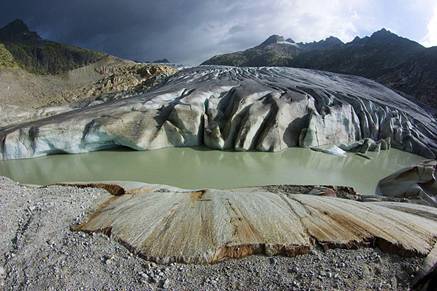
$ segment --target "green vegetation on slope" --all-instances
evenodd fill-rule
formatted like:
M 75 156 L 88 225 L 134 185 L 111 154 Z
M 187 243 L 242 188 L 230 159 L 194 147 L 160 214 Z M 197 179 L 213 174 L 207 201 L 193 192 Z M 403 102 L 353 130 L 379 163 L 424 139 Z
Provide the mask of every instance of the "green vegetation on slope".
M 0 68 L 9 68 L 18 67 L 18 65 L 15 61 L 13 56 L 12 55 L 6 48 L 4 45 L 5 44 L 0 43 Z
M 5 45 L 9 52 L 20 65 L 29 72 L 41 74 L 57 74 L 83 66 L 97 61 L 104 57 L 104 54 L 97 52 L 70 46 L 48 41 L 40 41 L 36 43 L 21 42 L 15 43 L 6 42 Z
M 27 25 L 20 20 L 16 20 L 0 29 L 0 41 L 4 44 L 2 54 L 9 55 L 8 59 L 10 63 L 10 55 L 19 66 L 30 72 L 40 74 L 56 74 L 64 72 L 93 63 L 103 58 L 105 54 L 98 52 L 58 43 L 42 39 L 37 33 L 29 31 Z M 9 53 L 3 52 L 5 47 Z

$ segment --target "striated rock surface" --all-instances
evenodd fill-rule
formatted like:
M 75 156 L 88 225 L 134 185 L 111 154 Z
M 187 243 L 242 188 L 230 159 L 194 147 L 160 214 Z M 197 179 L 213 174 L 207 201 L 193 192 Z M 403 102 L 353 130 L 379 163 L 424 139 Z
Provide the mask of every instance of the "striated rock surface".
M 378 184 L 378 189 L 384 196 L 400 198 L 405 198 L 415 200 L 422 200 L 426 204 L 437 207 L 437 160 L 431 160 L 429 161 L 425 161 L 419 164 L 401 170 L 381 180 Z
M 267 68 L 197 67 L 180 71 L 162 84 L 147 92 L 134 97 L 104 103 L 53 116 L 49 118 L 0 129 L 0 151 L 2 159 L 30 158 L 55 153 L 80 153 L 122 146 L 138 150 L 145 150 L 176 146 L 190 146 L 205 145 L 213 149 L 247 151 L 280 151 L 290 146 L 319 147 L 329 145 L 349 145 L 362 140 L 371 149 L 370 139 L 379 144 L 384 144 L 381 140 L 389 141 L 390 146 L 430 158 L 435 158 L 437 151 L 437 121 L 419 106 L 378 83 L 359 77 L 303 69 L 281 68 Z
M 186 190 L 158 185 L 146 185 L 117 196 L 107 195 L 83 223 L 73 227 L 77 231 L 102 232 L 121 242 L 145 258 L 162 263 L 178 262 L 193 263 L 212 263 L 231 258 L 239 258 L 254 254 L 293 256 L 310 252 L 317 243 L 326 249 L 335 248 L 355 248 L 365 246 L 378 247 L 384 251 L 407 255 L 427 256 L 433 248 L 437 237 L 437 210 L 434 208 L 405 203 L 385 202 L 376 203 L 355 201 L 322 196 L 238 189 L 233 190 Z M 402 210 L 397 209 L 398 206 L 403 206 Z

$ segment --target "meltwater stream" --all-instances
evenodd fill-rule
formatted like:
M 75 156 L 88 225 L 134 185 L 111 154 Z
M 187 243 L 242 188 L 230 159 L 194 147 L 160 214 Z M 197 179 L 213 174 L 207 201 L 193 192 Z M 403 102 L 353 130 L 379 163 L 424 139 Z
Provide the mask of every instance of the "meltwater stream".
M 22 183 L 45 185 L 58 182 L 79 181 L 99 181 L 122 180 L 171 185 L 184 188 L 231 188 L 249 186 L 276 184 L 294 184 L 339 185 L 352 186 L 362 194 L 374 194 L 379 180 L 404 167 L 423 160 L 421 157 L 393 149 L 379 153 L 369 153 L 371 160 L 350 153 L 347 157 L 338 157 L 301 148 L 293 148 L 277 153 L 255 152 L 232 152 L 216 151 L 199 148 L 170 148 L 150 151 L 104 151 L 73 155 L 56 155 L 33 159 L 0 161 L 0 175 L 6 176 Z

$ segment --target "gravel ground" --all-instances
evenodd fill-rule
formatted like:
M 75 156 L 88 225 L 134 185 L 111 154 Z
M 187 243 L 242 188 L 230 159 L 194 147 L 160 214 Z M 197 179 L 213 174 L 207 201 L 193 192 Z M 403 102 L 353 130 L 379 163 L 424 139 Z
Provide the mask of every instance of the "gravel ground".
M 92 289 L 115 290 L 153 290 L 162 288 L 173 290 L 345 290 L 405 290 L 409 288 L 409 283 L 423 261 L 421 258 L 403 258 L 396 255 L 385 254 L 375 249 L 366 248 L 357 250 L 316 250 L 309 254 L 291 258 L 254 256 L 239 260 L 233 260 L 213 265 L 185 265 L 181 264 L 161 265 L 143 260 L 118 243 L 102 234 L 88 234 L 70 231 L 70 226 L 80 221 L 86 214 L 86 210 L 102 196 L 104 189 L 81 189 L 73 187 L 55 186 L 41 188 L 21 186 L 6 178 L 0 178 L 0 285 L 5 290 L 88 290 Z

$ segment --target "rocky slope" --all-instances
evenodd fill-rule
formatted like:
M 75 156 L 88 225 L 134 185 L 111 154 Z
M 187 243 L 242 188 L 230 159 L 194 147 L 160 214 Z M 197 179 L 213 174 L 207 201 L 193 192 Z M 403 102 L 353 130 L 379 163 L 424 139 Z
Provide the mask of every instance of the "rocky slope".
M 6 84 L 0 88 L 0 99 L 2 103 L 0 107 L 0 126 L 38 119 L 83 107 L 92 104 L 96 104 L 111 100 L 128 97 L 148 89 L 176 71 L 173 67 L 158 65 L 135 64 L 131 62 L 109 58 L 91 65 L 67 72 L 61 75 L 37 75 L 28 73 L 19 69 L 11 70 L 4 70 L 0 72 L 0 84 Z M 116 69 L 111 68 L 115 63 Z
M 38 119 L 62 112 L 68 111 L 88 105 L 129 96 L 146 90 L 178 70 L 170 66 L 151 64 L 140 64 L 108 56 L 95 63 L 57 75 L 43 75 L 30 73 L 17 67 L 0 69 L 0 128 L 9 124 Z
M 254 48 L 250 48 L 244 51 L 219 55 L 213 57 L 202 64 L 205 65 L 217 65 L 240 66 L 287 66 L 296 58 L 304 52 L 307 52 L 315 50 L 324 50 L 338 48 L 344 44 L 338 38 L 331 37 L 318 42 L 306 43 L 296 43 L 290 38 L 286 39 L 282 36 L 276 35 L 272 35 L 262 43 Z
M 437 109 L 437 70 L 437 52 L 436 48 L 426 48 L 415 42 L 398 36 L 386 30 L 382 29 L 368 37 L 361 38 L 357 37 L 350 43 L 342 43 L 339 39 L 332 37 L 319 42 L 309 43 L 298 43 L 284 41 L 283 37 L 273 36 L 261 45 L 244 51 L 216 56 L 203 63 L 210 65 L 259 66 L 284 66 L 316 69 L 362 76 L 378 81 L 392 88 L 413 96 L 418 100 Z
M 285 66 L 291 59 L 299 54 L 300 50 L 299 46 L 290 39 L 286 40 L 281 36 L 273 35 L 257 47 L 251 48 L 245 51 L 239 52 L 216 56 L 203 63 L 203 65 L 223 65 L 246 66 L 262 66 L 268 63 L 271 66 Z
M 0 128 L 8 124 L 37 119 L 77 108 L 93 102 L 98 102 L 125 97 L 147 89 L 177 70 L 172 67 L 163 65 L 142 64 L 131 61 L 124 60 L 97 52 L 70 46 L 42 39 L 36 32 L 30 31 L 26 24 L 20 20 L 16 20 L 0 29 Z
M 182 70 L 162 84 L 146 93 L 133 97 L 86 107 L 33 122 L 5 127 L 0 130 L 0 152 L 3 159 L 27 158 L 56 153 L 79 153 L 123 146 L 138 150 L 154 149 L 173 146 L 191 146 L 204 145 L 211 148 L 226 150 L 240 150 L 277 151 L 296 146 L 311 147 L 321 147 L 334 144 L 349 150 L 357 149 L 361 151 L 386 149 L 391 146 L 434 159 L 437 152 L 437 121 L 422 108 L 378 83 L 359 77 L 299 69 L 279 68 L 199 67 Z

